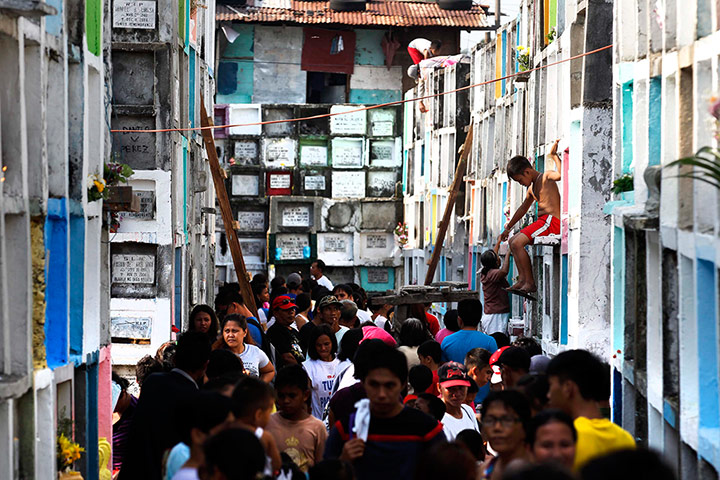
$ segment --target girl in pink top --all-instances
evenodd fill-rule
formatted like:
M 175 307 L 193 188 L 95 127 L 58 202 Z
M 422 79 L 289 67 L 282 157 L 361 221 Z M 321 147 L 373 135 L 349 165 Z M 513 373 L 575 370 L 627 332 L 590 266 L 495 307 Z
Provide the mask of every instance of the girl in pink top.
M 442 340 L 446 337 L 459 330 L 459 326 L 457 322 L 458 315 L 456 310 L 452 309 L 447 311 L 443 318 L 443 322 L 445 327 L 438 331 L 436 335 L 435 334 L 435 339 L 437 342 L 442 344 Z

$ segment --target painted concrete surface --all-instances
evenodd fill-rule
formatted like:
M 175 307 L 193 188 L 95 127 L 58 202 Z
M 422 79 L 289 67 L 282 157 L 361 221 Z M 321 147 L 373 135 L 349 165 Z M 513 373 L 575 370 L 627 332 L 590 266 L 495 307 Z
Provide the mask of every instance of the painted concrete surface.
M 720 430 L 718 426 L 717 341 L 717 324 L 710 320 L 717 316 L 717 214 L 706 206 L 716 204 L 718 192 L 697 182 L 677 178 L 678 168 L 664 168 L 660 189 L 659 227 L 646 229 L 646 263 L 637 266 L 626 248 L 630 239 L 642 232 L 648 188 L 642 176 L 649 165 L 663 165 L 715 142 L 712 138 L 713 125 L 707 113 L 707 96 L 717 76 L 712 71 L 720 54 L 716 19 L 708 20 L 706 2 L 691 1 L 675 5 L 662 17 L 644 9 L 638 9 L 630 21 L 615 21 L 615 46 L 619 56 L 614 59 L 614 177 L 625 171 L 635 175 L 635 206 L 616 207 L 611 213 L 614 227 L 612 275 L 613 332 L 618 350 L 631 349 L 630 343 L 647 345 L 647 361 L 634 365 L 618 354 L 614 361 L 614 390 L 622 390 L 622 402 L 613 408 L 622 411 L 623 424 L 633 428 L 639 440 L 660 449 L 680 478 L 717 478 L 720 467 Z M 622 306 L 633 295 L 622 283 L 626 277 L 640 278 L 646 279 L 647 331 L 627 332 L 636 320 L 624 314 Z M 636 407 L 638 399 L 646 399 L 641 418 L 634 418 L 626 412 Z M 634 9 L 622 2 L 615 5 L 615 17 Z M 630 165 L 626 153 L 630 145 L 634 147 Z

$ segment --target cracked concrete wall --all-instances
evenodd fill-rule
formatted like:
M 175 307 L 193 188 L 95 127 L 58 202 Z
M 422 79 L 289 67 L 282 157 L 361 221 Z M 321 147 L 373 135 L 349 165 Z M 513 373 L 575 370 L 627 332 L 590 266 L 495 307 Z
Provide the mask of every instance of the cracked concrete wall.
M 609 200 L 612 181 L 612 109 L 584 107 L 582 114 L 582 126 L 584 133 L 582 147 L 582 183 L 579 228 L 570 232 L 571 240 L 570 260 L 578 265 L 576 277 L 574 273 L 569 294 L 572 314 L 568 316 L 577 320 L 570 325 L 570 336 L 575 338 L 574 345 L 593 351 L 602 358 L 608 358 L 610 354 L 610 305 L 609 298 L 610 274 L 610 219 L 603 211 L 604 204 Z M 594 292 L 588 296 L 583 292 Z M 572 249 L 577 244 L 577 250 Z M 574 236 L 578 237 L 574 243 Z

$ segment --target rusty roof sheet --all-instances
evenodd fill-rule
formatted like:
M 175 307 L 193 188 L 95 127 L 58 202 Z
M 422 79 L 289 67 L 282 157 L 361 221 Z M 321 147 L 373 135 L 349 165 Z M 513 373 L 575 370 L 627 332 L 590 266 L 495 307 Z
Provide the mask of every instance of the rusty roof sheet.
M 217 4 L 216 21 L 236 21 L 246 23 L 278 23 L 324 25 L 334 24 L 360 26 L 391 26 L 402 27 L 435 26 L 454 28 L 478 29 L 491 26 L 487 18 L 485 9 L 479 5 L 475 5 L 469 10 L 443 10 L 434 2 L 425 2 L 393 0 L 367 1 L 366 11 L 340 12 L 331 10 L 326 1 L 311 1 L 287 0 L 292 8 L 278 8 L 263 6 L 230 6 Z M 277 5 L 283 3 L 276 0 L 270 4 Z

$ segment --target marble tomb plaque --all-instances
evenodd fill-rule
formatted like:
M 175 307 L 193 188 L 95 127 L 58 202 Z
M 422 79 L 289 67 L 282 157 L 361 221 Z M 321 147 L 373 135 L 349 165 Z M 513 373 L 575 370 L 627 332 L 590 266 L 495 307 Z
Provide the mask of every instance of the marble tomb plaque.
M 232 175 L 232 195 L 247 196 L 257 196 L 259 193 L 259 183 L 257 175 Z
M 155 281 L 155 256 L 149 255 L 114 254 L 112 257 L 112 283 L 133 284 L 153 284 Z
M 328 150 L 326 146 L 312 145 L 301 145 L 300 150 L 300 164 L 306 166 L 327 166 L 327 156 Z
M 365 196 L 365 175 L 363 171 L 353 172 L 334 171 L 332 174 L 332 197 L 337 198 L 361 198 Z
M 330 117 L 330 128 L 332 134 L 341 135 L 366 135 L 367 125 L 366 111 L 362 110 L 356 112 L 337 115 Z M 331 113 L 346 112 L 357 110 L 362 107 L 355 106 L 339 105 L 334 105 L 330 111 Z
M 321 176 L 306 176 L 304 179 L 304 189 L 307 191 L 318 191 L 325 190 L 326 186 L 326 181 L 325 176 L 319 175 Z
M 332 163 L 333 167 L 356 168 L 361 168 L 363 165 L 363 149 L 364 139 L 336 138 L 332 139 L 332 149 L 331 153 L 332 157 Z
M 374 235 L 366 235 L 366 249 L 387 249 L 387 235 L 382 234 Z
M 367 273 L 368 277 L 368 282 L 378 284 L 384 284 L 388 283 L 389 279 L 389 273 L 387 269 L 368 269 Z
M 238 214 L 239 231 L 261 232 L 265 231 L 265 212 L 241 211 Z
M 276 260 L 299 260 L 311 257 L 310 256 L 310 245 L 309 236 L 306 234 L 278 234 L 276 237 Z
M 287 173 L 269 173 L 270 178 L 269 181 L 269 189 L 287 189 L 291 188 L 291 175 Z
M 151 339 L 151 333 L 152 319 L 149 317 L 115 316 L 111 318 L 111 337 L 118 338 L 141 339 Z
M 286 227 L 309 227 L 311 224 L 311 208 L 307 205 L 296 205 L 294 206 L 285 206 L 282 210 L 282 225 Z
M 148 29 L 155 29 L 156 25 L 156 1 L 122 0 L 114 0 L 113 5 L 113 28 Z

